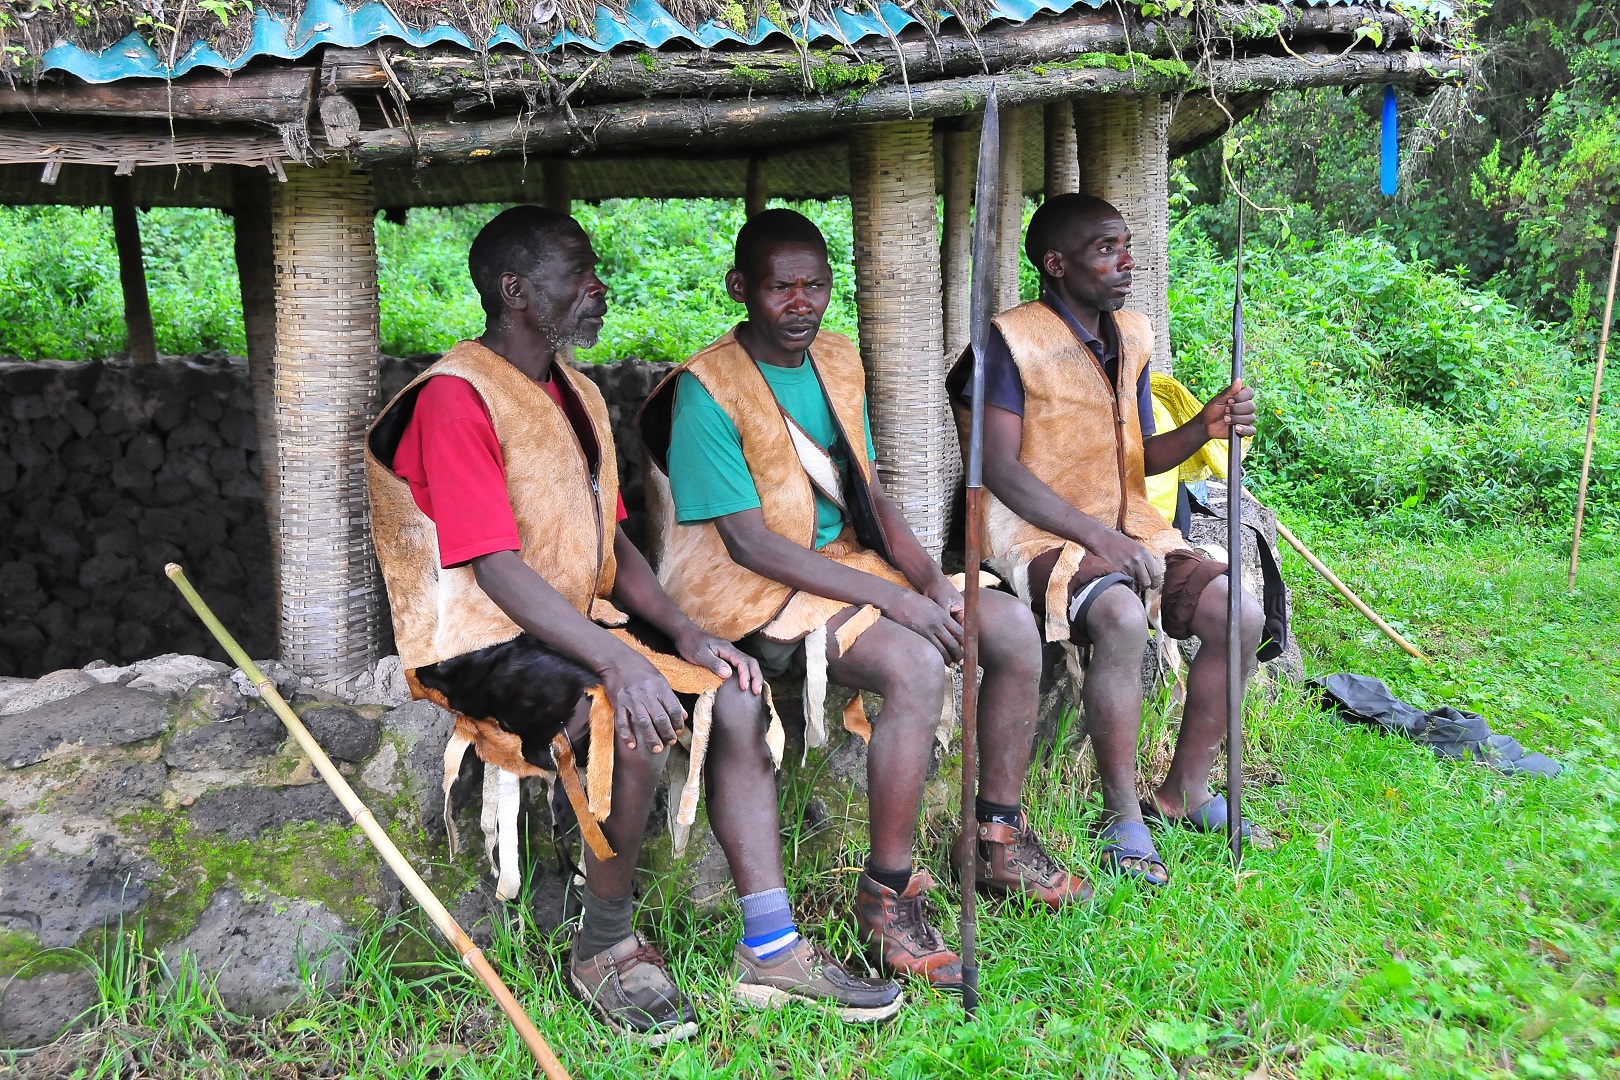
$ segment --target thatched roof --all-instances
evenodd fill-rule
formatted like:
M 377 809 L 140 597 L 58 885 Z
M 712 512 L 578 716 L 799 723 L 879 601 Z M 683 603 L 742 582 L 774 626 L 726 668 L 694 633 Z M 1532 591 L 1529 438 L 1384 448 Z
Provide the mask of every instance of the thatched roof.
M 337 0 L 110 0 L 43 5 L 40 0 L 0 0 L 0 76 L 0 184 L 0 202 L 105 203 L 109 167 L 133 177 L 140 204 L 231 205 L 231 184 L 220 164 L 271 169 L 343 155 L 370 169 L 383 208 L 536 198 L 549 162 L 568 161 L 573 197 L 742 195 L 751 162 L 773 196 L 807 198 L 848 192 L 847 132 L 857 125 L 930 118 L 943 128 L 973 123 L 993 82 L 1005 107 L 1035 106 L 1101 94 L 1160 94 L 1176 101 L 1169 152 L 1182 154 L 1213 139 L 1279 88 L 1370 83 L 1426 88 L 1467 76 L 1469 57 L 1432 0 L 1390 6 L 1242 1 L 1206 9 L 1184 0 L 1135 7 L 1098 0 L 813 0 L 790 8 L 773 0 L 372 0 L 352 9 Z M 1039 188 L 1044 148 L 1038 122 L 1025 125 L 1025 186 Z

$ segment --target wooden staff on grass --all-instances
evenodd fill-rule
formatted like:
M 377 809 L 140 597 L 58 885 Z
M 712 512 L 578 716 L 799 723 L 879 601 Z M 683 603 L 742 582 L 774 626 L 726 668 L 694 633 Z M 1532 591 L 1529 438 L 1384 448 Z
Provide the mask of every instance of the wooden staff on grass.
M 262 673 L 201 598 L 177 564 L 169 563 L 165 571 L 202 621 L 286 727 L 344 807 L 444 937 L 489 990 L 549 1080 L 569 1080 L 569 1074 L 482 953 L 412 867 L 276 689 L 274 683 Z
M 1242 672 L 1241 599 L 1242 539 L 1241 535 L 1242 469 L 1241 441 L 1235 423 L 1229 429 L 1227 544 L 1229 562 L 1227 620 L 1227 833 L 1234 867 L 1240 866 L 1242 857 L 1241 764 L 1243 735 L 1242 714 L 1243 684 Z M 1244 331 L 1242 301 L 1242 276 L 1244 241 L 1244 199 L 1239 191 L 1230 386 L 1240 387 L 1244 374 Z
M 979 619 L 979 569 L 983 554 L 982 515 L 984 359 L 995 309 L 994 278 L 1001 202 L 999 193 L 1000 163 L 999 102 L 997 87 L 992 83 L 985 109 L 978 156 L 970 312 L 970 337 L 973 356 L 971 383 L 969 451 L 966 466 L 966 516 L 964 566 L 964 633 L 961 792 L 962 849 L 970 854 L 962 860 L 960 920 L 963 979 L 963 1007 L 970 1017 L 976 1011 L 978 969 L 975 956 L 977 840 L 976 821 Z
M 1591 397 L 1585 447 L 1579 483 L 1575 516 L 1571 557 L 1567 588 L 1573 588 L 1577 571 L 1578 556 L 1590 467 L 1593 452 L 1601 386 L 1612 317 L 1617 275 L 1620 271 L 1620 227 L 1617 227 L 1614 252 L 1608 285 Z

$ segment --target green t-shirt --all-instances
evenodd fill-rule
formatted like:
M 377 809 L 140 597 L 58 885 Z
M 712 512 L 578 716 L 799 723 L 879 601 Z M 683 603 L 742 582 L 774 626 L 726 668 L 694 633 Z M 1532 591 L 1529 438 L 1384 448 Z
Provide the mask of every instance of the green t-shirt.
M 671 489 L 679 523 L 692 524 L 759 507 L 761 503 L 743 454 L 740 436 L 734 423 L 696 378 L 685 374 L 677 381 L 670 446 L 667 457 Z M 828 451 L 848 484 L 850 464 L 836 448 L 837 427 L 824 393 L 811 365 L 805 362 L 791 369 L 763 363 L 757 365 L 780 405 L 811 438 Z M 844 514 L 833 501 L 816 491 L 817 525 L 814 544 L 819 549 L 837 537 L 845 526 Z M 869 422 L 863 411 L 864 441 L 868 462 L 875 457 Z

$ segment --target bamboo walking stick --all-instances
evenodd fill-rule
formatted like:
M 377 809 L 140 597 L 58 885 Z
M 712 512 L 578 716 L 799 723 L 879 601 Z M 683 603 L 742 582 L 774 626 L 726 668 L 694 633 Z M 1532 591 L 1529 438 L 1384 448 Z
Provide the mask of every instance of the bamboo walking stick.
M 1243 851 L 1241 826 L 1242 782 L 1241 763 L 1243 739 L 1242 713 L 1243 681 L 1242 677 L 1241 602 L 1242 541 L 1241 537 L 1242 469 L 1241 439 L 1234 425 L 1229 428 L 1227 539 L 1229 566 L 1227 586 L 1227 780 L 1226 791 L 1228 840 L 1234 867 L 1240 867 Z M 1244 376 L 1244 331 L 1242 301 L 1242 277 L 1244 241 L 1244 208 L 1241 193 L 1238 202 L 1237 250 L 1233 311 L 1231 386 L 1239 386 Z
M 1571 557 L 1567 588 L 1573 588 L 1577 571 L 1578 557 L 1591 459 L 1593 454 L 1595 434 L 1602 380 L 1612 317 L 1617 275 L 1620 271 L 1620 227 L 1617 227 L 1614 252 L 1608 285 L 1591 397 L 1588 424 L 1576 506 Z
M 208 629 L 280 719 L 344 807 L 438 929 L 493 996 L 549 1080 L 569 1080 L 569 1074 L 491 965 L 405 858 L 276 689 L 274 683 L 261 672 L 194 589 L 179 565 L 170 562 L 164 570 Z
M 978 967 L 976 961 L 976 877 L 978 850 L 976 811 L 978 752 L 979 567 L 982 560 L 983 431 L 984 359 L 994 307 L 995 248 L 1000 216 L 1000 147 L 998 90 L 993 83 L 986 102 L 978 157 L 973 246 L 970 333 L 973 356 L 970 410 L 969 452 L 966 467 L 966 516 L 964 564 L 964 634 L 961 790 L 961 822 L 962 838 L 960 928 L 962 952 L 964 1012 L 973 1017 L 978 1003 Z
M 1276 527 L 1278 534 L 1288 543 L 1358 611 L 1387 636 L 1409 654 L 1427 664 L 1433 661 L 1401 635 L 1374 611 L 1284 525 L 1277 520 Z

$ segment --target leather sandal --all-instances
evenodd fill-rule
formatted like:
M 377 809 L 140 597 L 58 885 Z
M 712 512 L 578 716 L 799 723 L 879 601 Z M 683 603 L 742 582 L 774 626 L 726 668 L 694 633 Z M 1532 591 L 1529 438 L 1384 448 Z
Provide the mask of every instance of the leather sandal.
M 1105 843 L 1098 857 L 1103 868 L 1118 875 L 1132 878 L 1156 888 L 1168 884 L 1167 867 L 1154 846 L 1147 826 L 1139 821 L 1117 820 L 1099 829 L 1098 838 Z M 1139 866 L 1126 866 L 1124 860 L 1137 860 L 1161 871 L 1164 876 L 1160 877 Z

